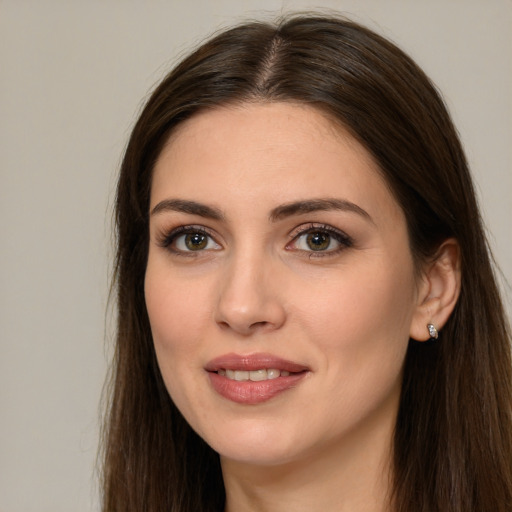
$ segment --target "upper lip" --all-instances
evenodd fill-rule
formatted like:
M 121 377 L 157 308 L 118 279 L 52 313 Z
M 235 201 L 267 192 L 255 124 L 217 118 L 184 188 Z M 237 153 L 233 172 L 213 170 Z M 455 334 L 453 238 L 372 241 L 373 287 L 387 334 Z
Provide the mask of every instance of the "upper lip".
M 296 373 L 309 370 L 307 366 L 301 364 L 268 354 L 262 353 L 258 353 L 247 355 L 241 355 L 233 353 L 229 353 L 213 359 L 206 364 L 205 370 L 213 372 L 223 369 L 253 371 L 261 369 L 275 369 L 287 371 L 291 373 Z

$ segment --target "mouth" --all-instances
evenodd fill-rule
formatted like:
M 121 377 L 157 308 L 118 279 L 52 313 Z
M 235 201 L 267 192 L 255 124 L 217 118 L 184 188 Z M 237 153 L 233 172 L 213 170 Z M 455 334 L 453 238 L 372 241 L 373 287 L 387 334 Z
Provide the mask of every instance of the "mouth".
M 232 402 L 250 405 L 254 405 L 265 402 L 286 391 L 295 388 L 310 371 L 306 366 L 266 354 L 255 354 L 247 356 L 241 356 L 234 354 L 228 354 L 215 359 L 206 365 L 205 369 L 208 373 L 213 390 L 224 398 Z
M 288 371 L 272 368 L 270 369 L 260 369 L 253 371 L 226 369 L 219 369 L 217 372 L 218 375 L 224 376 L 229 379 L 242 382 L 247 381 L 258 382 L 268 380 L 272 380 L 281 377 L 288 377 L 292 373 Z

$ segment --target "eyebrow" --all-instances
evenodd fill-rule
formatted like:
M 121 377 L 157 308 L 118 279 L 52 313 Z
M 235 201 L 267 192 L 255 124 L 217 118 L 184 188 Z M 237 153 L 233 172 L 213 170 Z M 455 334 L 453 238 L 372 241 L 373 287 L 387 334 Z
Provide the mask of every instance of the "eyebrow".
M 176 199 L 167 199 L 158 203 L 151 211 L 151 215 L 155 215 L 163 212 L 172 211 L 196 215 L 215 220 L 224 220 L 224 214 L 217 208 L 193 201 Z
M 270 214 L 270 220 L 274 222 L 293 215 L 305 214 L 318 211 L 330 211 L 334 210 L 353 213 L 357 214 L 373 223 L 371 216 L 366 211 L 356 204 L 349 201 L 335 198 L 326 198 L 324 199 L 316 199 L 293 202 L 279 206 L 272 210 Z
M 366 211 L 356 204 L 349 201 L 335 198 L 323 198 L 319 199 L 303 200 L 281 205 L 273 209 L 270 213 L 269 218 L 272 223 L 294 215 L 300 215 L 320 211 L 330 211 L 334 210 L 353 213 L 357 214 L 373 223 L 371 216 Z M 215 207 L 209 206 L 195 201 L 178 199 L 167 199 L 158 203 L 151 211 L 151 215 L 156 215 L 168 211 L 172 211 L 196 215 L 215 220 L 225 220 L 225 216 L 221 210 Z

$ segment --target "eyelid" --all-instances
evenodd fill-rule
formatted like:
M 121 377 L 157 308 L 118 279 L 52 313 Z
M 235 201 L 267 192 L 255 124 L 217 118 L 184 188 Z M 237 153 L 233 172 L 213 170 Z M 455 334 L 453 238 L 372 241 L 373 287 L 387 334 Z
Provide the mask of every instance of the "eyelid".
M 352 238 L 343 231 L 328 224 L 316 222 L 309 222 L 298 226 L 291 231 L 288 235 L 290 239 L 285 248 L 306 253 L 311 257 L 332 256 L 345 249 L 352 246 L 354 242 Z M 162 229 L 156 236 L 156 241 L 159 246 L 179 255 L 190 256 L 196 256 L 200 253 L 218 249 L 205 249 L 197 251 L 185 251 L 171 247 L 173 243 L 178 237 L 182 235 L 198 233 L 203 234 L 208 237 L 217 245 L 222 249 L 222 245 L 218 240 L 218 235 L 212 230 L 202 225 L 192 224 L 181 225 L 171 229 Z M 315 231 L 327 233 L 335 239 L 340 245 L 338 248 L 324 251 L 309 251 L 290 247 L 298 238 L 307 234 Z
M 309 257 L 321 257 L 334 255 L 347 248 L 353 246 L 354 240 L 343 231 L 330 225 L 321 223 L 311 222 L 309 223 L 300 225 L 292 230 L 289 234 L 291 240 L 286 247 L 289 248 L 291 244 L 298 240 L 302 236 L 315 231 L 324 232 L 334 237 L 335 239 L 340 245 L 337 249 L 324 251 L 306 251 L 299 249 L 294 249 L 298 251 L 307 253 Z
M 296 227 L 289 233 L 289 237 L 293 239 L 302 234 L 312 231 L 316 230 L 321 231 L 325 231 L 329 233 L 333 233 L 338 235 L 344 240 L 348 242 L 353 242 L 352 238 L 345 232 L 340 229 L 328 224 L 317 222 L 307 222 L 309 223 L 302 224 Z
M 189 225 L 181 225 L 172 229 L 162 230 L 157 235 L 157 243 L 160 247 L 168 249 L 177 254 L 184 254 L 189 255 L 188 252 L 193 255 L 203 251 L 197 251 L 197 253 L 193 251 L 183 251 L 171 248 L 171 244 L 176 240 L 176 238 L 182 235 L 198 233 L 202 234 L 213 240 L 213 242 L 219 246 L 222 246 L 218 241 L 216 236 L 213 231 L 204 226 L 191 224 Z

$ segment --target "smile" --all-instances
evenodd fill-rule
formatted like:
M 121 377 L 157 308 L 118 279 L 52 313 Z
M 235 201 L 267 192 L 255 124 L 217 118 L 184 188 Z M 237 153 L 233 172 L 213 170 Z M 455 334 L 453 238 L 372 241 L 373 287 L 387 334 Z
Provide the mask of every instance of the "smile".
M 253 354 L 244 356 L 236 354 L 227 354 L 210 361 L 205 368 L 208 373 L 210 384 L 214 392 L 231 402 L 248 405 L 255 405 L 266 402 L 279 395 L 298 386 L 310 372 L 309 368 L 301 364 L 266 354 Z
M 231 380 L 240 381 L 251 381 L 255 382 L 275 379 L 279 377 L 287 377 L 290 375 L 290 371 L 275 369 L 261 369 L 253 371 L 224 369 L 220 369 L 217 371 L 218 375 L 224 376 Z

